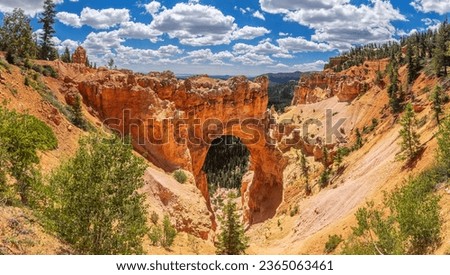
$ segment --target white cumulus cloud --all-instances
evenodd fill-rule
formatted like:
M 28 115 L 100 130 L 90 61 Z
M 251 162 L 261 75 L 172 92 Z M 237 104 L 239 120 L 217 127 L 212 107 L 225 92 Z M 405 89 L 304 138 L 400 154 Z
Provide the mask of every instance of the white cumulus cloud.
M 333 47 L 325 43 L 318 43 L 311 41 L 304 39 L 306 38 L 300 37 L 288 37 L 286 38 L 282 38 L 277 40 L 278 44 L 284 49 L 288 50 L 295 53 L 302 52 L 324 52 L 333 50 Z
M 267 29 L 263 27 L 262 27 L 243 26 L 245 27 L 235 30 L 232 35 L 233 40 L 243 39 L 246 40 L 251 40 L 257 37 L 259 37 L 269 33 L 271 32 Z
M 162 6 L 160 2 L 154 1 L 151 2 L 147 4 L 144 4 L 144 6 L 147 12 L 153 16 L 158 12 L 159 12 Z
M 0 12 L 12 12 L 14 8 L 18 8 L 23 9 L 25 13 L 29 15 L 34 16 L 38 13 L 43 11 L 43 8 L 44 0 L 1 0 L 0 3 Z M 54 4 L 59 4 L 63 2 L 63 0 L 54 0 Z
M 255 11 L 252 15 L 253 17 L 263 20 L 265 20 L 265 18 L 263 14 L 259 11 Z
M 371 0 L 368 4 L 354 5 L 348 0 L 309 0 L 305 1 L 287 0 L 260 0 L 261 7 L 263 11 L 271 13 L 282 14 L 285 21 L 295 22 L 313 29 L 315 33 L 311 38 L 314 42 L 324 42 L 331 45 L 335 48 L 342 50 L 348 49 L 353 44 L 361 44 L 373 42 L 385 42 L 391 40 L 396 33 L 396 29 L 392 24 L 393 21 L 399 20 L 406 21 L 405 16 L 401 14 L 399 10 L 394 8 L 390 2 L 385 0 Z
M 446 0 L 414 0 L 414 1 L 410 3 L 417 11 L 425 12 L 423 13 L 435 12 L 441 15 L 442 15 L 446 14 L 450 12 L 450 1 Z
M 240 39 L 249 40 L 270 33 L 270 31 L 263 27 L 259 27 L 245 26 L 240 29 L 235 22 L 235 18 L 229 15 L 225 15 L 219 10 L 213 6 L 203 5 L 191 1 L 190 3 L 178 3 L 170 9 L 166 9 L 155 15 L 153 20 L 150 24 L 151 28 L 162 33 L 167 33 L 169 37 L 178 39 L 181 44 L 193 46 L 205 46 L 229 44 L 234 40 Z
M 87 7 L 84 7 L 79 16 L 77 14 L 65 12 L 60 12 L 56 14 L 57 19 L 62 23 L 71 26 L 76 27 L 80 27 L 83 25 L 87 25 L 93 28 L 98 29 L 107 29 L 116 26 L 121 23 L 130 21 L 130 13 L 128 9 L 117 9 L 111 8 L 98 10 Z
M 148 39 L 153 42 L 157 42 L 158 38 L 162 33 L 150 27 L 150 25 L 138 22 L 130 22 L 132 21 L 128 22 L 121 23 L 120 27 L 118 30 L 118 35 L 123 38 L 138 39 Z

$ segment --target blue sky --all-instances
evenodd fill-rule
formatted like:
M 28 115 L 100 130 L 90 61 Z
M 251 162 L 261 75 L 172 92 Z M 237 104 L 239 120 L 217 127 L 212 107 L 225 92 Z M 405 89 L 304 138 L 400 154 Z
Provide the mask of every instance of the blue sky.
M 320 70 L 329 58 L 349 49 L 353 45 L 375 42 L 379 43 L 397 39 L 401 36 L 419 30 L 437 27 L 450 11 L 450 0 L 403 0 L 399 1 L 375 0 L 188 0 L 181 1 L 161 0 L 118 1 L 55 0 L 57 13 L 55 45 L 62 51 L 66 45 L 73 51 L 79 44 L 86 48 L 90 60 L 100 66 L 105 65 L 110 58 L 114 59 L 118 67 L 131 69 L 142 72 L 171 70 L 178 74 L 236 74 L 255 75 L 271 72 L 280 72 Z M 31 16 L 34 30 L 38 34 L 41 30 L 36 17 L 42 10 L 43 0 L 0 0 L 0 13 L 9 12 L 14 8 L 22 8 Z

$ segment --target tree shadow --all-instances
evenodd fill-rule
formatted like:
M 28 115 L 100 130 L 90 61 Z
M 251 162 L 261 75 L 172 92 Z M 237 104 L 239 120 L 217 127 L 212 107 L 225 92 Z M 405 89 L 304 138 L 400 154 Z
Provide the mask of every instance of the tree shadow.
M 420 160 L 422 159 L 423 155 L 427 148 L 426 146 L 422 146 L 415 156 L 412 158 L 407 160 L 407 162 L 402 166 L 402 170 L 411 170 L 415 168 Z

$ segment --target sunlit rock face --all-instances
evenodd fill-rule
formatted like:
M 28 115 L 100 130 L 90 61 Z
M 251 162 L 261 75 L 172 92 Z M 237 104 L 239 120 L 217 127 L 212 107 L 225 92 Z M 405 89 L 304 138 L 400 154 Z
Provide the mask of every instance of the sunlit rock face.
M 268 79 L 264 77 L 257 78 L 253 82 L 244 77 L 233 77 L 227 80 L 212 79 L 207 76 L 200 76 L 179 80 L 170 72 L 144 74 L 137 74 L 127 71 L 115 71 L 101 70 L 78 83 L 78 90 L 93 114 L 101 118 L 108 127 L 131 137 L 136 150 L 157 166 L 168 172 L 181 168 L 190 171 L 194 175 L 197 186 L 209 205 L 209 196 L 206 177 L 202 169 L 210 144 L 214 139 L 223 135 L 232 135 L 241 139 L 250 152 L 250 169 L 253 173 L 253 177 L 242 194 L 245 220 L 250 223 L 257 223 L 273 216 L 282 200 L 282 172 L 286 164 L 276 143 L 268 137 L 270 119 L 267 111 L 268 95 Z

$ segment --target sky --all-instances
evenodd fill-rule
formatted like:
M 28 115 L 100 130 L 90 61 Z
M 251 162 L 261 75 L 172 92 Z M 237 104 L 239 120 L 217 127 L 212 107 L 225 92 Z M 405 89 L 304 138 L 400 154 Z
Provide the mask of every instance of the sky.
M 243 0 L 186 0 L 182 1 L 164 0 L 110 0 L 106 1 L 68 0 L 55 0 L 57 13 L 54 27 L 56 31 L 54 42 L 61 53 L 66 46 L 72 51 L 80 45 L 86 48 L 90 61 L 104 67 L 112 57 L 118 67 L 143 72 L 171 70 L 177 74 L 244 75 L 253 76 L 271 72 L 287 72 L 321 70 L 328 59 L 348 50 L 355 45 L 391 41 L 413 32 L 437 28 L 450 11 L 450 0 Z M 42 30 L 37 18 L 42 10 L 44 0 L 0 0 L 0 17 L 16 8 L 22 8 L 31 18 L 34 31 L 38 35 Z

